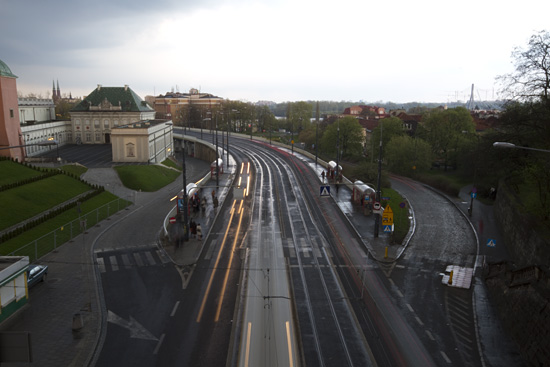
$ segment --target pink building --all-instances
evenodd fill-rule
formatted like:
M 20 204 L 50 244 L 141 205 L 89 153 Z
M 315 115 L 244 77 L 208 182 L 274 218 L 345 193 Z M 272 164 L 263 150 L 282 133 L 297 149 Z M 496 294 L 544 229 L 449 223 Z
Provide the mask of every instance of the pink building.
M 7 156 L 22 162 L 25 157 L 25 151 L 22 145 L 24 145 L 20 126 L 16 78 L 18 77 L 13 74 L 8 66 L 0 59 L 0 156 Z M 7 147 L 20 146 L 13 148 Z

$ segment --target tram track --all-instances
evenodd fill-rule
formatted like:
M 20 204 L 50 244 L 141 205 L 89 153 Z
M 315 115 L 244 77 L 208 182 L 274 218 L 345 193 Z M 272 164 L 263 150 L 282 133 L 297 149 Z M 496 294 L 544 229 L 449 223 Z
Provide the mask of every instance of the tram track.
M 276 214 L 279 219 L 281 237 L 286 244 L 284 253 L 292 284 L 292 289 L 302 348 L 302 356 L 304 365 L 329 366 L 335 365 L 360 366 L 374 365 L 360 330 L 356 325 L 356 321 L 329 254 L 325 231 L 321 230 L 312 218 L 318 217 L 318 213 L 312 213 L 306 197 L 303 192 L 304 184 L 289 163 L 278 151 L 260 150 L 243 141 L 241 148 L 255 163 L 258 172 L 265 170 L 271 174 L 273 190 L 278 209 Z

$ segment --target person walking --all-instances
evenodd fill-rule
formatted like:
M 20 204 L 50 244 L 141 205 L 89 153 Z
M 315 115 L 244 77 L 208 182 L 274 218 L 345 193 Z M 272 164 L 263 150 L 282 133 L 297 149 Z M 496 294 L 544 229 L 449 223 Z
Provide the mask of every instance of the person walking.
M 196 228 L 196 232 L 197 238 L 199 241 L 202 240 L 202 228 L 200 224 L 201 223 L 197 223 Z

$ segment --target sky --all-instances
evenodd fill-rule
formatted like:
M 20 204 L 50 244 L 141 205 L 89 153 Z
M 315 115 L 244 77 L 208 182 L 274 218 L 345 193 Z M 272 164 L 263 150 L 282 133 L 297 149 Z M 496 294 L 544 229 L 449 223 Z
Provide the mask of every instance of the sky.
M 511 54 L 515 47 L 525 48 L 531 35 L 549 29 L 550 1 L 524 0 L 520 2 L 488 0 L 468 0 L 457 2 L 434 0 L 258 0 L 156 0 L 0 0 L 0 58 L 17 77 L 18 91 L 24 95 L 31 93 L 47 98 L 51 97 L 52 81 L 59 82 L 61 93 L 82 98 L 98 86 L 129 86 L 141 97 L 174 91 L 187 92 L 192 88 L 227 99 L 254 102 L 261 100 L 278 102 L 312 100 L 383 102 L 441 102 L 468 101 L 473 83 L 475 100 L 493 100 L 499 97 L 496 76 L 514 72 L 514 64 Z

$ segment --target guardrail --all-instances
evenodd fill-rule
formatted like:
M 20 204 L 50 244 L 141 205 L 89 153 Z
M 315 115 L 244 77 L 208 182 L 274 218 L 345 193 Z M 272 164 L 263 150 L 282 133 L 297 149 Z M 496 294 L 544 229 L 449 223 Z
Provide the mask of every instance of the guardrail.
M 84 232 L 89 228 L 119 211 L 133 204 L 132 202 L 119 198 L 108 203 L 92 211 L 82 215 L 77 219 L 63 225 L 51 232 L 7 254 L 9 256 L 28 256 L 31 263 L 32 262 L 52 251 Z

